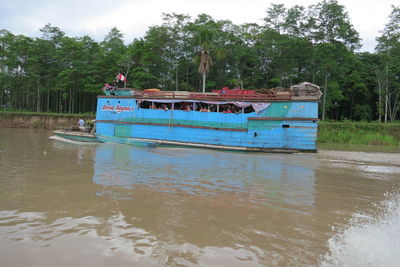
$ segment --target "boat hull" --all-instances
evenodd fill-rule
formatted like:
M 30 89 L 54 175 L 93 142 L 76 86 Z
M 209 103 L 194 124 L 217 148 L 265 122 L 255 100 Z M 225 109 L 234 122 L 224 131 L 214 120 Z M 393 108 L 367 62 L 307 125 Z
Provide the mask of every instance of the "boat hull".
M 219 112 L 208 112 L 173 110 L 157 110 L 140 108 L 138 104 L 139 100 L 132 97 L 114 97 L 99 97 L 96 118 L 96 130 L 97 134 L 108 138 L 111 142 L 126 143 L 136 143 L 138 139 L 158 145 L 186 146 L 229 150 L 273 152 L 296 152 L 300 151 L 313 152 L 317 151 L 316 143 L 318 124 L 318 103 L 314 101 L 284 101 L 268 103 L 269 107 L 259 113 L 226 114 Z
M 218 145 L 201 143 L 185 142 L 165 140 L 151 139 L 146 139 L 123 137 L 115 137 L 97 136 L 101 142 L 110 142 L 130 145 L 134 146 L 147 147 L 151 148 L 156 147 L 185 147 L 198 148 L 211 149 L 232 151 L 255 152 L 281 153 L 286 153 L 309 152 L 317 152 L 317 150 L 288 149 L 274 148 L 251 147 L 239 146 Z
M 128 138 L 112 136 L 106 136 L 98 134 L 96 136 L 99 141 L 100 142 L 104 142 L 104 143 L 108 142 L 124 144 L 135 146 L 144 147 L 155 147 L 161 144 L 156 140 L 144 139 L 132 138 Z
M 75 131 L 57 130 L 52 133 L 56 136 L 64 138 L 70 140 L 81 142 L 92 142 L 90 143 L 97 142 L 101 142 L 100 138 L 99 140 L 94 134 L 87 133 L 85 132 Z

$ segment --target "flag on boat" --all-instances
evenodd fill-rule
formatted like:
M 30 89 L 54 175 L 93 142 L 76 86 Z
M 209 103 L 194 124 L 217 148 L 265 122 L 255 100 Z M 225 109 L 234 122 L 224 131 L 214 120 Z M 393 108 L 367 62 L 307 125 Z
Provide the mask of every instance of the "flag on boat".
M 124 82 L 126 82 L 126 80 L 125 76 L 121 73 L 119 73 L 116 78 L 118 78 L 116 79 Z

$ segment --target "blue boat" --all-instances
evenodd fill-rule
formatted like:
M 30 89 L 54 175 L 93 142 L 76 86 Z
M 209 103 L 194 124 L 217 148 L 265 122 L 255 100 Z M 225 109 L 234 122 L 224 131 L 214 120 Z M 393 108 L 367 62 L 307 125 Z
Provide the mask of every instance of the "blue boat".
M 283 152 L 297 152 L 301 151 L 312 152 L 317 151 L 318 103 L 322 94 L 318 86 L 304 82 L 287 89 L 251 90 L 220 90 L 209 93 L 199 93 L 180 91 L 161 91 L 152 89 L 142 91 L 126 89 L 120 90 L 115 90 L 110 94 L 98 96 L 98 100 L 96 116 L 96 135 L 102 142 L 115 142 L 129 144 L 141 144 L 145 146 L 170 145 L 244 151 Z

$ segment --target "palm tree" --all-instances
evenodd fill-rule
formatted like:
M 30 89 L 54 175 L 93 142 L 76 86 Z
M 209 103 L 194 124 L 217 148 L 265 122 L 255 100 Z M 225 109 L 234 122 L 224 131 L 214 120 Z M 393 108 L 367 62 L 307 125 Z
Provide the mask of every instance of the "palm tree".
M 208 50 L 208 46 L 205 42 L 202 47 L 202 49 L 199 53 L 198 56 L 200 63 L 198 70 L 199 73 L 202 74 L 202 91 L 204 94 L 205 90 L 205 87 L 206 75 L 209 71 L 213 63 L 210 53 Z
M 194 58 L 195 62 L 199 63 L 199 67 L 198 69 L 199 73 L 203 76 L 203 94 L 206 90 L 206 78 L 207 74 L 210 70 L 210 68 L 213 63 L 211 56 L 211 52 L 217 53 L 217 57 L 219 57 L 219 52 L 213 44 L 214 34 L 210 30 L 204 29 L 200 29 L 195 36 L 195 41 L 200 49 L 199 50 Z
M 196 40 L 197 44 L 199 44 L 200 50 L 194 58 L 195 62 L 199 63 L 198 71 L 202 76 L 202 89 L 203 93 L 205 92 L 206 76 L 209 71 L 211 66 L 213 65 L 213 61 L 211 55 L 211 51 L 215 55 L 217 59 L 221 59 L 225 57 L 223 50 L 217 47 L 212 43 L 213 37 L 213 33 L 208 30 L 202 30 L 197 33 Z

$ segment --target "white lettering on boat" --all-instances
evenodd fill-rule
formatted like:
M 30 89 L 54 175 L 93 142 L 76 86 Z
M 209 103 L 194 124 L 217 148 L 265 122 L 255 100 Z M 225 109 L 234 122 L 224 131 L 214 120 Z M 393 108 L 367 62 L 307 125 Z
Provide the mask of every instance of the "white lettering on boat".
M 134 107 L 127 106 L 123 106 L 119 105 L 114 106 L 106 104 L 102 106 L 102 111 L 113 111 L 117 113 L 126 112 L 132 112 L 134 111 Z

